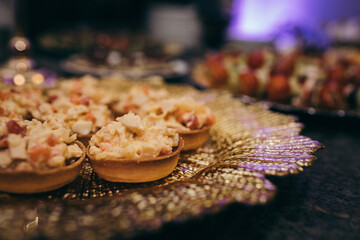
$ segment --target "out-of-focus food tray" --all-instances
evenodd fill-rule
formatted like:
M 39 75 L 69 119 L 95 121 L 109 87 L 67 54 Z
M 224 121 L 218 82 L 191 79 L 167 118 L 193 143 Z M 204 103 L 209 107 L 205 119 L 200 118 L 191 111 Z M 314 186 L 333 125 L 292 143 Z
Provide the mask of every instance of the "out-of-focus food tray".
M 253 103 L 260 101 L 266 104 L 272 109 L 287 113 L 298 113 L 318 116 L 359 118 L 360 114 L 360 51 L 353 48 L 329 48 L 325 52 L 313 55 L 299 50 L 287 53 L 278 52 L 270 48 L 262 48 L 249 52 L 234 50 L 226 50 L 210 53 L 196 63 L 192 72 L 192 79 L 195 84 L 205 88 L 227 89 Z
M 171 175 L 154 182 L 135 184 L 113 183 L 100 179 L 93 171 L 87 160 L 84 165 L 79 177 L 72 183 L 58 190 L 43 194 L 27 195 L 19 195 L 0 193 L 0 239 L 16 239 L 38 237 L 45 239 L 97 239 L 99 235 L 104 240 L 116 236 L 130 236 L 142 231 L 150 231 L 160 228 L 164 223 L 184 220 L 220 210 L 229 203 L 256 204 L 265 204 L 273 198 L 276 193 L 276 186 L 266 178 L 271 175 L 282 176 L 301 172 L 317 158 L 312 154 L 324 145 L 307 137 L 299 135 L 303 125 L 295 121 L 294 117 L 272 112 L 266 109 L 260 104 L 246 104 L 229 93 L 209 90 L 201 92 L 185 85 L 164 85 L 174 96 L 188 94 L 208 104 L 218 119 L 210 131 L 210 138 L 204 146 L 194 151 L 181 153 L 178 165 Z M 103 81 L 104 85 L 119 91 L 125 91 L 135 84 L 143 84 L 135 81 Z
M 129 65 L 117 66 L 113 66 L 100 64 L 96 64 L 92 63 L 79 55 L 74 55 L 60 62 L 60 68 L 65 72 L 78 75 L 90 74 L 95 76 L 102 77 L 117 74 L 121 74 L 129 78 L 141 78 L 156 75 L 160 76 L 166 79 L 170 79 L 178 77 L 182 77 L 188 74 L 189 69 L 188 65 L 185 61 L 178 59 L 173 60 L 169 61 L 157 61 L 153 63 L 147 64 L 146 62 L 143 64 L 131 66 Z
M 263 105 L 264 107 L 274 111 L 283 113 L 287 114 L 291 114 L 295 115 L 300 114 L 308 116 L 319 116 L 329 118 L 343 118 L 360 119 L 360 111 L 350 110 L 335 110 L 310 107 L 299 107 L 288 104 L 284 104 L 265 100 L 261 100 L 245 95 L 241 94 L 237 94 L 236 97 L 240 99 L 243 102 L 247 104 L 253 104 L 257 103 Z

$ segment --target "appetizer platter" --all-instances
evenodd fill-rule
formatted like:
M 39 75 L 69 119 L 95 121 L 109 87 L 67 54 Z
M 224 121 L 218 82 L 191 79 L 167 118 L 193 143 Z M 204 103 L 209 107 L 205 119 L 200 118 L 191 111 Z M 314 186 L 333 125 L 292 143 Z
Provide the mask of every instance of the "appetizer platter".
M 197 64 L 193 70 L 193 79 L 196 84 L 206 88 L 214 88 L 227 89 L 238 95 L 245 101 L 262 101 L 275 110 L 294 113 L 298 112 L 331 116 L 346 117 L 360 117 L 360 53 L 357 49 L 345 48 L 331 48 L 321 54 L 310 55 L 299 50 L 282 53 L 277 52 L 270 48 L 262 48 L 250 52 L 246 52 L 230 49 L 208 54 L 205 59 Z
M 188 67 L 186 62 L 179 59 L 179 55 L 182 53 L 183 49 L 180 45 L 172 42 L 161 43 L 140 32 L 136 33 L 130 33 L 126 31 L 110 30 L 101 31 L 84 26 L 75 29 L 71 28 L 48 32 L 39 36 L 36 42 L 40 51 L 52 56 L 62 56 L 59 66 L 62 71 L 75 75 L 91 74 L 95 76 L 105 76 L 113 74 L 122 74 L 128 77 L 136 78 L 154 75 L 160 75 L 167 78 L 181 77 L 188 73 Z
M 29 171 L 37 172 L 64 169 L 70 166 L 82 166 L 78 177 L 60 186 L 33 194 L 15 194 L 0 185 L 0 239 L 10 239 L 20 235 L 26 238 L 39 237 L 50 239 L 66 238 L 70 239 L 95 238 L 97 232 L 105 239 L 115 236 L 132 236 L 140 231 L 150 231 L 160 228 L 164 223 L 184 220 L 216 211 L 230 203 L 265 204 L 275 196 L 277 187 L 265 177 L 269 175 L 282 176 L 301 172 L 317 158 L 312 154 L 324 145 L 299 134 L 303 126 L 292 117 L 269 111 L 259 104 L 245 104 L 227 91 L 210 90 L 200 91 L 185 85 L 168 85 L 150 78 L 139 81 L 119 79 L 104 79 L 100 81 L 89 76 L 61 81 L 54 89 L 44 89 L 37 87 L 11 87 L 1 90 L 0 98 L 1 108 L 1 154 L 8 156 L 11 151 L 13 135 L 29 142 L 36 137 L 37 143 L 54 152 L 59 144 L 64 154 L 49 154 L 57 159 L 40 157 L 42 165 L 52 161 L 61 162 L 60 166 L 34 168 L 29 161 Z M 23 170 L 5 160 L 0 166 L 0 178 L 6 180 L 8 171 L 17 175 L 19 185 L 28 178 Z M 35 109 L 28 101 L 21 101 L 25 92 L 34 92 L 31 97 L 36 99 Z M 86 149 L 76 139 L 82 135 L 90 135 L 90 140 L 84 141 Z M 28 154 L 32 144 L 22 144 L 23 151 Z M 33 134 L 31 124 L 44 129 Z M 18 157 L 10 153 L 10 162 L 19 161 Z M 11 121 L 18 121 L 15 130 L 7 125 L 15 125 Z M 71 156 L 69 147 L 78 147 Z M 62 127 L 52 127 L 52 121 Z M 105 120 L 96 126 L 97 119 Z M 59 136 L 65 129 L 67 134 Z M 93 111 L 92 105 L 98 106 Z
M 67 56 L 72 53 L 72 54 L 76 53 L 87 54 L 93 61 L 106 59 L 106 54 L 113 50 L 127 54 L 131 52 L 142 51 L 149 53 L 151 55 L 158 55 L 163 53 L 163 46 L 157 41 L 151 39 L 140 32 L 135 33 L 117 29 L 98 30 L 89 26 L 80 26 L 75 28 L 71 27 L 67 28 L 63 27 L 54 31 L 49 31 L 39 35 L 35 42 L 40 50 L 51 55 L 59 55 L 59 54 Z M 97 54 L 100 50 L 105 55 Z
M 60 68 L 66 72 L 79 75 L 90 74 L 97 76 L 105 76 L 117 73 L 120 73 L 128 77 L 136 78 L 154 75 L 160 75 L 167 78 L 181 76 L 187 73 L 187 64 L 183 61 L 179 60 L 178 57 L 182 50 L 179 45 L 171 43 L 161 43 L 145 37 L 141 34 L 130 35 L 124 32 L 105 32 L 79 31 L 72 34 L 65 32 L 56 34 L 62 37 L 54 37 L 54 34 L 45 35 L 41 38 L 40 45 L 43 49 L 61 52 L 66 52 L 70 53 L 60 63 Z M 79 42 L 79 38 L 84 40 Z
M 89 74 L 100 77 L 103 77 L 116 74 L 121 74 L 129 78 L 134 78 L 134 79 L 156 75 L 162 76 L 167 79 L 172 79 L 178 77 L 182 77 L 188 73 L 188 66 L 186 62 L 180 59 L 162 60 L 146 57 L 142 52 L 138 52 L 128 59 L 121 57 L 122 60 L 115 64 L 110 64 L 106 62 L 100 64 L 91 61 L 85 57 L 80 55 L 73 55 L 60 63 L 60 66 L 62 70 L 68 73 L 79 75 Z

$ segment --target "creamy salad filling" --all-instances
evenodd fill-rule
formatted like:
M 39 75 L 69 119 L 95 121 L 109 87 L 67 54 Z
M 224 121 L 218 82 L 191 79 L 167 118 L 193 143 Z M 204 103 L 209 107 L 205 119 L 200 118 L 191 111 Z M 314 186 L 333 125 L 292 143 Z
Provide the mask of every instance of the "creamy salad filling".
M 30 169 L 43 169 L 59 167 L 69 164 L 68 160 L 80 157 L 82 152 L 78 145 L 74 143 L 77 137 L 96 133 L 90 141 L 90 153 L 97 159 L 139 159 L 150 158 L 168 154 L 178 145 L 179 137 L 177 132 L 201 129 L 214 123 L 215 119 L 209 108 L 189 97 L 175 99 L 169 98 L 170 94 L 166 89 L 155 89 L 148 86 L 136 86 L 123 95 L 113 109 L 125 115 L 113 121 L 112 113 L 106 103 L 109 90 L 100 88 L 97 80 L 89 76 L 78 79 L 60 82 L 58 89 L 45 90 L 29 86 L 25 86 L 0 90 L 0 169 L 6 169 L 25 170 Z
M 76 140 L 76 135 L 71 133 L 71 131 L 63 121 L 57 118 L 50 118 L 43 123 L 35 119 L 31 121 L 25 120 L 16 120 L 5 117 L 0 117 L 0 169 L 11 169 L 16 171 L 42 169 L 48 169 L 62 167 L 71 164 L 72 160 L 79 158 L 83 153 L 80 147 L 73 142 Z
M 148 86 L 135 86 L 130 89 L 128 93 L 121 95 L 118 102 L 113 105 L 113 110 L 118 113 L 125 114 L 131 111 L 134 113 L 138 114 L 141 107 L 145 104 L 151 103 L 152 102 L 156 102 L 163 99 L 169 98 L 170 94 L 166 89 L 155 89 Z
M 143 106 L 140 111 L 140 114 L 146 117 L 149 121 L 156 122 L 161 122 L 168 127 L 176 129 L 178 131 L 189 131 L 204 128 L 202 127 L 211 126 L 215 121 L 215 117 L 212 113 L 210 109 L 203 104 L 196 101 L 190 97 L 184 97 L 180 98 L 173 98 L 149 103 Z
M 111 122 L 101 129 L 91 138 L 89 152 L 96 160 L 113 159 L 138 159 L 153 158 L 171 153 L 174 147 L 178 146 L 179 140 L 179 136 L 174 129 L 168 128 L 164 125 L 160 124 L 155 124 L 145 119 L 141 119 L 140 117 L 131 112 L 116 119 L 116 121 Z
M 104 125 L 108 122 L 112 120 L 112 115 L 110 110 L 107 105 L 94 103 L 89 97 L 85 96 L 76 95 L 74 94 L 69 97 L 61 96 L 53 97 L 51 100 L 51 110 L 47 111 L 43 111 L 42 115 L 38 118 L 44 120 L 51 116 L 55 116 L 65 121 L 73 132 L 82 135 L 87 135 L 95 132 Z
M 22 87 L 14 87 L 9 89 L 5 89 L 0 91 L 0 106 L 8 112 L 13 114 L 20 115 L 26 118 L 30 118 L 39 111 L 40 108 L 44 108 L 45 105 L 48 105 L 43 97 L 42 90 L 38 88 L 27 86 Z
M 60 81 L 57 88 L 49 91 L 49 96 L 69 96 L 73 95 L 86 96 L 91 99 L 94 103 L 101 104 L 108 104 L 113 101 L 113 97 L 112 92 L 108 91 L 107 89 L 103 88 L 99 85 L 99 80 L 89 75 L 82 76 L 84 77 L 68 80 Z

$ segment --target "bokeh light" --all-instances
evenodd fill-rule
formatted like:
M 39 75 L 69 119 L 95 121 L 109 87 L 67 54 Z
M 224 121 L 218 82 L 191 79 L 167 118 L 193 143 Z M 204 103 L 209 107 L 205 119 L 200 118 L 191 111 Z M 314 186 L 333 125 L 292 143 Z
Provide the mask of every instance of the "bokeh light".
M 43 83 L 45 79 L 43 75 L 40 73 L 36 73 L 32 76 L 31 81 L 35 84 L 39 84 Z
M 24 72 L 28 70 L 28 65 L 24 62 L 23 62 L 16 63 L 16 67 L 15 65 L 16 70 L 20 72 Z
M 13 79 L 14 83 L 14 84 L 19 86 L 24 85 L 26 80 L 24 76 L 25 75 L 20 74 L 16 74 Z
M 21 52 L 22 51 L 26 50 L 27 46 L 27 44 L 22 40 L 20 39 L 16 41 L 14 45 L 15 49 Z

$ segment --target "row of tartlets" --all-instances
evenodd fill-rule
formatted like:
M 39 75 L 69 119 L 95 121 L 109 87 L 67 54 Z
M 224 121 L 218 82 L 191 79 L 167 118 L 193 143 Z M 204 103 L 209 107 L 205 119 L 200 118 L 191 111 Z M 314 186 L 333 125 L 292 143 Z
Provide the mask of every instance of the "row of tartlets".
M 61 187 L 75 180 L 87 155 L 95 172 L 103 179 L 115 182 L 144 182 L 157 180 L 170 174 L 175 168 L 181 151 L 196 149 L 205 143 L 209 135 L 209 129 L 215 123 L 215 118 L 209 108 L 189 97 L 171 98 L 169 92 L 164 88 L 152 88 L 148 86 L 137 86 L 121 94 L 100 86 L 98 80 L 87 75 L 81 78 L 61 81 L 55 89 L 44 89 L 28 86 L 7 88 L 0 91 L 0 191 L 16 193 L 33 193 L 50 191 Z

